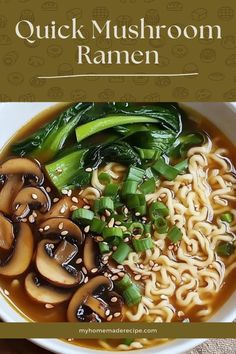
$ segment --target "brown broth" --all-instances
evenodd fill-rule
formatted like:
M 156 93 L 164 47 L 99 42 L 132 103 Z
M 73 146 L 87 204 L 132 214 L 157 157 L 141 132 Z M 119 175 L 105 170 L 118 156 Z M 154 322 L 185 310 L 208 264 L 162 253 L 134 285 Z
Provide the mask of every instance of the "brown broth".
M 24 282 L 25 274 L 23 274 L 17 278 L 18 282 L 11 278 L 0 276 L 0 282 L 1 288 L 9 292 L 9 296 L 7 298 L 11 303 L 22 315 L 31 320 L 41 322 L 55 322 L 66 321 L 66 317 L 67 303 L 61 304 L 52 309 L 46 309 L 44 305 L 33 301 L 27 294 L 24 288 Z M 59 112 L 63 111 L 69 104 L 63 103 L 46 110 L 38 115 L 16 133 L 9 141 L 2 150 L 0 154 L 0 161 L 3 161 L 9 155 L 11 146 L 14 143 L 18 142 L 36 131 L 45 124 L 57 116 Z M 236 148 L 226 137 L 221 131 L 204 117 L 195 112 L 189 110 L 189 116 L 194 118 L 194 122 L 189 120 L 185 126 L 185 129 L 202 130 L 206 131 L 212 137 L 217 137 L 217 146 L 229 149 L 229 157 L 235 166 L 236 164 Z M 226 301 L 236 289 L 236 284 L 235 280 L 236 274 L 236 269 L 233 270 L 219 292 L 215 297 L 213 301 L 213 312 L 216 312 Z M 100 348 L 97 340 L 79 340 L 74 343 L 80 345 L 87 347 Z M 192 322 L 200 319 L 195 318 L 196 306 L 188 315 Z M 117 341 L 111 340 L 109 343 L 117 344 Z

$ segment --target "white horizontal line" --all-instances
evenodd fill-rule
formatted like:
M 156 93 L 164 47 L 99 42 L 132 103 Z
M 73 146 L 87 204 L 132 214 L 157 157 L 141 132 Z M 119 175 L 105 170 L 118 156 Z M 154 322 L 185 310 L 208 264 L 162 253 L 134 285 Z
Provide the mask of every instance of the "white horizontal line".
M 196 72 L 192 72 L 194 73 L 169 73 L 149 74 L 122 74 L 124 73 L 118 74 L 78 74 L 66 75 L 46 76 L 40 76 L 37 78 L 42 79 L 54 79 L 67 78 L 86 77 L 179 77 L 192 76 L 196 76 L 200 74 Z

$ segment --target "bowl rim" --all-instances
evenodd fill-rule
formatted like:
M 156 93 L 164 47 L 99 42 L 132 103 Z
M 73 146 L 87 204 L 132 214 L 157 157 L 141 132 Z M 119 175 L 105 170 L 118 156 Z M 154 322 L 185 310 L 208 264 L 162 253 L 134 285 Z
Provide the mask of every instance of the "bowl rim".
M 179 354 L 185 351 L 189 350 L 202 343 L 207 339 L 176 339 L 156 346 L 139 349 L 138 348 L 137 353 L 144 354 L 150 354 L 153 350 L 158 349 L 159 354 L 169 354 L 170 352 L 174 354 Z M 37 345 L 41 347 L 51 351 L 55 353 L 59 353 L 74 354 L 77 352 L 87 354 L 94 354 L 98 352 L 98 349 L 89 348 L 76 345 L 63 341 L 59 339 L 28 339 Z M 6 322 L 18 322 L 27 321 L 27 320 L 20 311 L 17 311 L 13 304 L 8 301 L 0 291 L 0 317 Z M 223 315 L 220 321 L 223 322 L 231 322 L 235 319 L 236 315 L 236 307 L 232 311 L 225 315 Z M 229 109 L 235 113 L 236 111 L 236 103 L 230 102 L 219 102 Z M 45 108 L 52 106 L 59 102 L 50 102 L 52 103 L 45 102 Z M 230 296 L 227 302 L 223 304 L 223 306 L 219 310 L 223 309 L 228 301 L 235 295 L 235 293 Z M 192 102 L 183 102 L 182 105 L 188 106 Z M 18 102 L 13 103 L 0 103 L 3 105 L 17 104 Z M 111 351 L 115 354 L 121 353 L 121 351 Z M 193 102 L 201 104 L 200 103 L 204 104 L 207 102 Z M 5 309 L 7 304 L 8 310 Z M 0 150 L 3 149 L 1 145 Z M 27 104 L 26 102 L 21 104 Z M 107 351 L 104 348 L 103 351 Z M 213 318 L 214 321 L 214 315 Z

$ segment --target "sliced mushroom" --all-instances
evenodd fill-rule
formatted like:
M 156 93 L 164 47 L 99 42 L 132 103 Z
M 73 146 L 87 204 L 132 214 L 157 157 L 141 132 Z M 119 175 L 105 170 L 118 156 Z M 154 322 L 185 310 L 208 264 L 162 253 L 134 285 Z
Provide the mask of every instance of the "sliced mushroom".
M 6 161 L 1 165 L 0 166 L 0 175 L 10 175 L 14 174 L 25 176 L 34 176 L 35 179 L 38 184 L 42 184 L 44 176 L 39 165 L 35 160 L 31 160 L 26 158 L 13 158 Z
M 101 270 L 102 264 L 100 255 L 98 247 L 98 244 L 96 243 L 92 237 L 86 237 L 84 246 L 83 257 L 84 264 L 87 270 L 95 274 L 99 272 Z
M 68 263 L 77 253 L 73 246 L 69 251 L 68 245 L 69 243 L 65 240 L 61 243 L 57 241 L 45 240 L 41 240 L 38 245 L 36 255 L 36 265 L 37 269 L 41 276 L 49 281 L 49 282 L 58 286 L 67 287 L 73 287 L 80 283 L 82 279 L 82 273 Z M 62 249 L 64 249 L 64 254 L 62 257 Z M 59 245 L 57 251 L 57 248 L 55 252 L 56 245 Z M 65 242 L 67 243 L 67 247 L 65 246 Z
M 26 276 L 25 281 L 25 288 L 29 296 L 34 300 L 41 303 L 47 303 L 56 305 L 57 304 L 67 301 L 71 297 L 72 293 L 70 290 L 59 289 L 51 286 L 50 285 L 41 283 L 38 277 L 33 273 L 30 273 Z
M 59 217 L 64 218 L 69 218 L 69 217 L 71 213 L 70 207 L 71 208 L 73 204 L 72 200 L 68 197 L 66 196 L 61 199 L 51 207 L 49 211 L 45 214 L 43 215 L 41 219 L 43 220 L 47 220 L 47 219 Z
M 42 189 L 34 187 L 26 187 L 21 190 L 17 195 L 13 202 L 13 211 L 14 215 L 17 219 L 21 219 L 26 217 L 29 213 L 31 210 L 35 210 L 39 209 L 42 213 L 44 213 L 49 210 L 50 206 L 50 200 L 47 194 Z
M 80 246 L 84 242 L 84 237 L 80 228 L 74 223 L 69 219 L 56 217 L 58 218 L 52 218 L 45 221 L 39 225 L 39 229 L 42 235 L 59 235 L 69 237 L 76 240 Z
M 10 215 L 12 211 L 12 204 L 15 198 L 18 193 L 22 188 L 24 183 L 24 180 L 22 176 L 18 175 L 9 175 L 6 180 L 1 190 L 0 195 L 0 211 L 1 211 L 5 214 Z
M 67 317 L 68 321 L 72 322 L 83 321 L 94 321 L 98 322 L 102 320 L 101 319 L 98 314 L 100 313 L 101 315 L 105 314 L 105 308 L 108 308 L 104 304 L 103 300 L 98 299 L 95 295 L 97 290 L 100 292 L 108 291 L 112 290 L 113 284 L 110 279 L 104 276 L 100 275 L 93 278 L 87 283 L 80 287 L 74 294 L 69 304 L 67 311 Z M 97 300 L 92 300 L 91 297 L 93 297 Z M 91 308 L 89 307 L 89 303 L 93 307 Z M 87 304 L 88 298 L 89 300 Z
M 15 243 L 13 252 L 5 264 L 0 266 L 0 274 L 7 276 L 16 276 L 23 273 L 28 267 L 31 261 L 33 254 L 33 247 L 34 241 L 32 232 L 29 226 L 25 223 L 21 223 L 19 226 L 19 231 Z
M 0 249 L 7 251 L 10 250 L 13 244 L 14 238 L 14 231 L 12 223 L 0 213 Z

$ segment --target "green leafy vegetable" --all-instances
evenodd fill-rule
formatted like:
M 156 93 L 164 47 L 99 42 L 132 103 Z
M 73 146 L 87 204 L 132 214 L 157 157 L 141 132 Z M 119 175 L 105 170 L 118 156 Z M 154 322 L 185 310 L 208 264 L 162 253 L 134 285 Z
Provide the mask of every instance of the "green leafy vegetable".
M 231 243 L 227 242 L 223 242 L 221 243 L 216 247 L 216 251 L 219 256 L 224 257 L 228 257 L 233 254 L 235 250 L 235 246 Z

